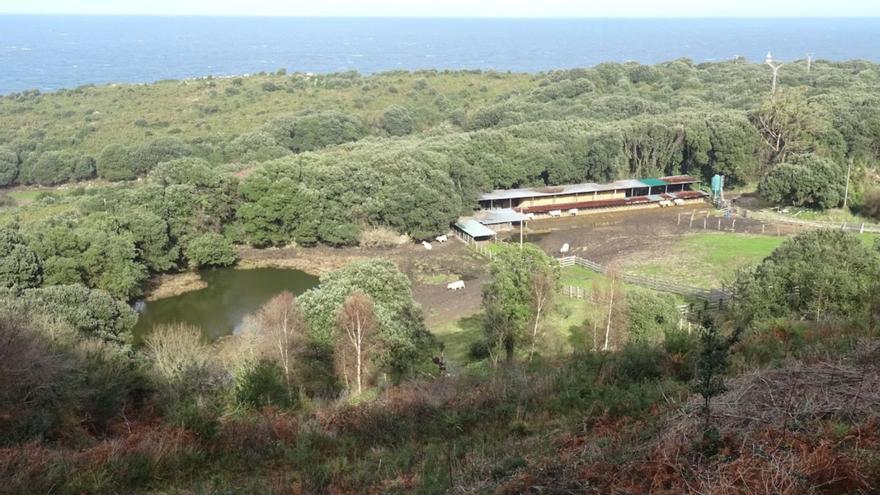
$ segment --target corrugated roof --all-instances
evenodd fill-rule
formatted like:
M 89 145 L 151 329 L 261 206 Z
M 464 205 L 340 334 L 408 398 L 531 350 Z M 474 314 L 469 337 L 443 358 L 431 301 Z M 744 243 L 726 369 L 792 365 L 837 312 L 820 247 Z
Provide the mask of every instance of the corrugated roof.
M 668 185 L 666 181 L 656 178 L 644 178 L 638 180 L 647 186 L 654 187 L 659 186 L 663 186 Z
M 662 177 L 660 179 L 669 184 L 694 183 L 700 182 L 700 179 L 696 177 L 688 175 L 678 175 L 674 176 L 670 176 Z
M 497 201 L 559 195 L 567 195 L 627 189 L 637 189 L 647 187 L 653 187 L 661 185 L 691 183 L 699 182 L 698 178 L 692 176 L 681 175 L 659 178 L 650 178 L 642 180 L 629 179 L 619 180 L 607 184 L 587 183 L 553 186 L 497 190 L 482 194 L 479 198 L 480 201 Z M 644 181 L 651 181 L 655 182 L 650 184 Z
M 475 213 L 474 218 L 479 222 L 485 225 L 489 225 L 511 223 L 524 221 L 527 218 L 522 214 L 517 212 L 509 208 L 502 208 L 504 209 L 483 210 Z
M 497 235 L 494 231 L 473 219 L 461 219 L 454 225 L 467 234 L 474 238 L 483 237 L 489 237 Z

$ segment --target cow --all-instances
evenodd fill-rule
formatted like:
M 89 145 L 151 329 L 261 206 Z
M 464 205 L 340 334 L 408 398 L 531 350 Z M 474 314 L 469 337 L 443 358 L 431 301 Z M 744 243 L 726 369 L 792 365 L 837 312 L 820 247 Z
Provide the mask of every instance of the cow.
M 460 280 L 458 281 L 452 282 L 448 284 L 447 285 L 447 289 L 452 290 L 460 290 L 465 288 L 465 284 L 464 281 Z
M 685 204 L 684 200 L 679 198 L 677 198 L 673 201 L 676 206 L 681 206 Z
M 548 214 L 552 217 L 561 217 L 562 215 L 562 211 L 560 210 L 553 210 L 548 212 Z
M 422 244 L 426 250 L 432 250 L 432 245 L 429 243 L 425 241 L 423 241 Z
M 560 251 L 560 253 L 564 254 L 568 252 L 570 248 L 569 244 L 568 243 L 564 243 L 561 248 Z
M 442 243 L 447 241 L 447 235 L 441 235 L 436 237 L 436 241 Z

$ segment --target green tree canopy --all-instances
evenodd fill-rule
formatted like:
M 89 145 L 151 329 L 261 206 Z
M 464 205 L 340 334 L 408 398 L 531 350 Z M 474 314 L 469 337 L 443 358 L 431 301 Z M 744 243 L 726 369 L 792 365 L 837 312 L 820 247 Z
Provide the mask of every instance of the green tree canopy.
M 431 333 L 425 328 L 421 309 L 413 299 L 409 279 L 396 268 L 392 262 L 384 260 L 370 260 L 348 264 L 340 270 L 321 276 L 319 288 L 308 291 L 297 299 L 309 324 L 313 339 L 331 348 L 337 314 L 348 296 L 359 290 L 371 297 L 374 305 L 378 324 L 378 335 L 382 342 L 377 365 L 397 378 L 403 377 L 414 369 L 428 364 L 430 356 L 437 348 L 437 343 Z
M 30 248 L 17 230 L 10 227 L 0 227 L 0 287 L 18 290 L 39 286 L 42 281 L 43 266 L 40 259 L 34 251 Z
M 728 313 L 738 321 L 748 323 L 789 316 L 818 319 L 830 316 L 855 317 L 865 315 L 872 297 L 880 288 L 880 255 L 865 245 L 857 235 L 838 230 L 811 230 L 788 239 L 758 266 L 740 270 L 733 285 L 734 303 Z

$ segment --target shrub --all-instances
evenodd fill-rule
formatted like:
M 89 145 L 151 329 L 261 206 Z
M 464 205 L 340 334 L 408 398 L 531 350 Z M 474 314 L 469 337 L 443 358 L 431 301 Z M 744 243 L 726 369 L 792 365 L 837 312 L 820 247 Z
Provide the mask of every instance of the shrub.
M 185 251 L 190 266 L 194 268 L 212 266 L 228 266 L 234 264 L 237 260 L 237 254 L 231 242 L 222 235 L 215 233 L 204 233 L 188 241 Z
M 387 227 L 375 227 L 361 230 L 360 241 L 360 245 L 364 247 L 375 247 L 384 248 L 395 247 L 410 242 L 409 238 Z
M 629 326 L 629 338 L 635 342 L 658 341 L 663 337 L 665 333 L 676 326 L 679 316 L 673 296 L 652 291 L 642 290 L 632 290 L 627 295 L 627 314 Z
M 391 106 L 384 111 L 382 119 L 382 127 L 390 136 L 402 136 L 412 133 L 415 127 L 415 122 L 410 112 L 405 108 L 397 106 Z
M 862 207 L 862 213 L 866 216 L 879 220 L 880 220 L 880 187 L 875 187 L 865 192 Z
M 843 199 L 843 174 L 838 166 L 826 159 L 812 154 L 807 154 L 792 157 L 790 162 L 777 165 L 772 171 L 763 178 L 758 187 L 758 191 L 762 198 L 772 203 L 780 205 L 802 206 L 812 208 L 824 209 L 837 207 Z
M 0 146 L 0 187 L 4 187 L 12 184 L 18 176 L 19 172 L 19 158 L 16 152 L 6 147 Z
M 245 364 L 235 373 L 234 399 L 237 406 L 247 409 L 255 409 L 267 406 L 288 407 L 292 406 L 290 397 L 284 383 L 283 373 L 279 365 L 273 361 L 266 359 L 261 359 L 257 361 Z

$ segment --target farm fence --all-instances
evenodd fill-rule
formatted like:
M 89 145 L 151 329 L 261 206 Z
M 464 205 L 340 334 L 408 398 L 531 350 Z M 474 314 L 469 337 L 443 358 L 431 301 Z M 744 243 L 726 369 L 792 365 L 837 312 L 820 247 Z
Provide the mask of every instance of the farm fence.
M 714 306 L 722 306 L 730 295 L 722 289 L 709 289 L 688 285 L 658 277 L 649 277 L 625 273 L 618 273 L 619 278 L 627 283 L 658 291 L 672 293 L 707 302 Z M 604 275 L 609 274 L 609 268 L 593 261 L 576 256 L 557 258 L 561 266 L 579 266 Z M 566 287 L 565 292 L 574 298 L 581 299 L 585 297 L 578 292 L 583 290 L 576 287 Z

